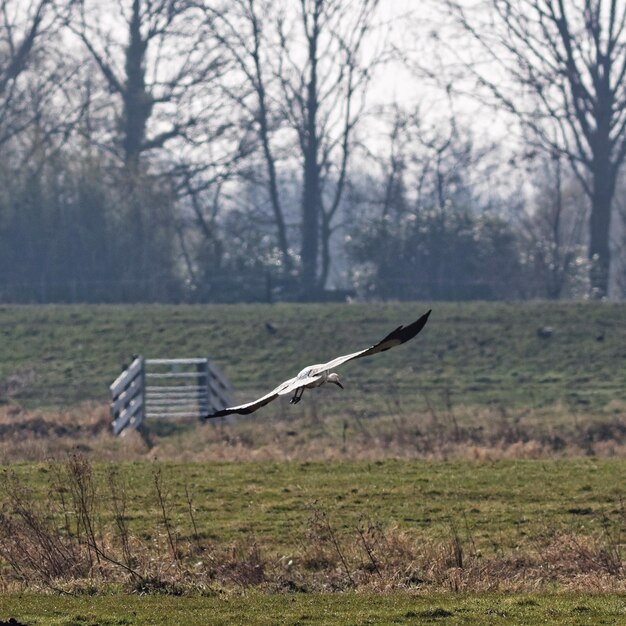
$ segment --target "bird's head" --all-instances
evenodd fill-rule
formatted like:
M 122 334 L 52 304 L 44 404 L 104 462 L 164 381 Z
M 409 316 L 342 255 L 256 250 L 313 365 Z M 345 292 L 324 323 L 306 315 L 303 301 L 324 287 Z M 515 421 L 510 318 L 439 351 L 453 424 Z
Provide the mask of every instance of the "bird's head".
M 329 382 L 335 384 L 341 388 L 342 389 L 344 389 L 339 377 L 336 373 L 333 372 L 328 375 L 327 382 Z

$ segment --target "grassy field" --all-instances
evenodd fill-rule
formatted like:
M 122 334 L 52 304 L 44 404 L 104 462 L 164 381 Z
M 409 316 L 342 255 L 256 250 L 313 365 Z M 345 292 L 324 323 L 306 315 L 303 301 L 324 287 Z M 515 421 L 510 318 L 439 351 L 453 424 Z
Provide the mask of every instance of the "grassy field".
M 312 512 L 321 508 L 334 520 L 339 532 L 353 533 L 363 518 L 405 530 L 419 531 L 434 539 L 448 539 L 454 526 L 485 556 L 532 546 L 551 535 L 570 531 L 591 534 L 604 532 L 603 522 L 612 517 L 619 521 L 621 514 L 620 498 L 626 496 L 626 459 L 567 459 L 558 461 L 436 462 L 390 460 L 373 462 L 301 463 L 192 463 L 188 464 L 132 463 L 116 468 L 127 491 L 127 512 L 137 534 L 150 534 L 159 515 L 153 484 L 155 469 L 160 471 L 169 502 L 172 521 L 183 530 L 183 536 L 188 537 L 191 531 L 185 487 L 193 499 L 196 522 L 204 537 L 220 544 L 231 543 L 250 537 L 277 555 L 297 552 Z M 23 464 L 11 468 L 43 498 L 49 490 L 52 474 L 49 464 Z M 109 498 L 107 466 L 96 466 L 97 485 L 104 499 Z M 112 523 L 112 508 L 105 506 L 102 512 L 104 524 Z
M 626 604 L 623 596 L 603 594 L 591 596 L 579 594 L 539 595 L 532 596 L 508 594 L 458 595 L 441 595 L 419 596 L 403 593 L 391 595 L 344 594 L 340 595 L 301 594 L 286 596 L 271 596 L 255 594 L 238 595 L 233 597 L 196 597 L 180 598 L 164 597 L 110 596 L 87 598 L 77 598 L 24 595 L 0 597 L 0 620 L 9 616 L 31 625 L 60 626 L 84 626 L 95 623 L 101 626 L 144 625 L 228 626 L 237 625 L 253 626 L 290 625 L 389 625 L 441 624 L 447 626 L 479 626 L 512 624 L 523 626 L 548 623 L 557 626 L 587 626 L 617 625 L 626 623 Z
M 15 400 L 30 407 L 70 406 L 86 400 L 106 401 L 108 385 L 134 352 L 149 357 L 207 356 L 220 365 L 235 386 L 238 399 L 247 399 L 274 386 L 303 367 L 372 344 L 398 325 L 413 321 L 432 305 L 411 303 L 395 304 L 182 306 L 0 306 L 0 384 L 12 379 Z M 526 406 L 540 407 L 561 401 L 574 411 L 597 410 L 615 401 L 626 401 L 626 341 L 625 306 L 616 304 L 476 303 L 436 304 L 427 327 L 414 343 L 375 358 L 359 361 L 342 367 L 348 391 L 317 395 L 321 403 L 332 394 L 332 405 L 321 404 L 322 409 L 385 414 L 397 403 L 423 408 L 427 404 Z M 539 338 L 537 330 L 547 325 L 555 329 L 550 339 Z M 267 321 L 277 329 L 274 335 L 266 331 Z M 276 414 L 280 409 L 268 407 L 266 415 Z
M 626 526 L 623 485 L 626 460 L 572 459 L 556 461 L 446 462 L 401 461 L 316 463 L 128 464 L 120 468 L 103 465 L 94 467 L 78 457 L 65 464 L 17 465 L 0 482 L 3 515 L 0 521 L 0 555 L 14 569 L 4 568 L 1 580 L 6 590 L 23 584 L 70 590 L 106 589 L 111 583 L 128 590 L 163 590 L 180 593 L 251 587 L 272 591 L 394 590 L 451 591 L 501 589 L 520 591 L 557 589 L 606 591 L 625 590 L 624 537 Z M 124 526 L 119 526 L 121 506 Z
M 234 383 L 236 400 L 253 399 L 308 364 L 373 343 L 400 323 L 410 322 L 430 306 L 425 304 L 396 304 L 185 306 L 88 306 L 0 307 L 0 457 L 7 461 L 36 460 L 62 456 L 77 447 L 97 459 L 121 461 L 156 456 L 165 460 L 286 460 L 420 458 L 535 458 L 549 455 L 617 455 L 626 451 L 625 305 L 605 304 L 494 303 L 436 304 L 427 327 L 413 342 L 386 353 L 345 365 L 340 371 L 347 389 L 327 388 L 305 393 L 304 401 L 293 407 L 285 399 L 272 403 L 254 415 L 209 423 L 151 423 L 152 449 L 132 435 L 119 441 L 110 434 L 107 387 L 133 352 L 149 357 L 209 355 Z M 552 327 L 552 337 L 540 338 L 538 328 Z M 266 323 L 271 323 L 276 332 L 267 332 Z
M 206 423 L 152 424 L 150 442 L 132 432 L 120 439 L 110 435 L 106 388 L 134 352 L 149 357 L 210 356 L 234 383 L 238 401 L 253 398 L 308 364 L 370 345 L 399 324 L 413 321 L 429 304 L 190 306 L 0 306 L 0 483 L 0 623 L 13 617 L 25 624 L 364 624 L 539 624 L 626 624 L 626 512 L 624 487 L 626 474 L 626 306 L 603 304 L 436 304 L 427 327 L 415 341 L 383 355 L 346 365 L 341 371 L 347 390 L 321 389 L 294 407 L 277 401 L 253 416 Z M 552 326 L 552 336 L 544 339 L 537 331 Z

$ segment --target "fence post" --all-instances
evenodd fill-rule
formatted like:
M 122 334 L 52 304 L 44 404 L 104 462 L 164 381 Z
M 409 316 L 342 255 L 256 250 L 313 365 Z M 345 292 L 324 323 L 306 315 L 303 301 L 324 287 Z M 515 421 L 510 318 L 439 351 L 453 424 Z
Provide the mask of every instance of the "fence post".
M 133 361 L 118 377 L 110 386 L 111 400 L 111 412 L 113 419 L 113 430 L 115 434 L 119 434 L 128 426 L 138 427 L 143 423 L 145 416 L 145 362 L 143 356 L 135 356 Z
M 147 415 L 146 406 L 146 366 L 144 356 L 137 357 L 141 360 L 140 381 L 141 407 L 137 422 L 135 424 L 135 428 L 150 451 L 154 447 L 155 443 L 145 423 L 146 413 Z
M 202 412 L 208 413 L 209 407 L 212 407 L 212 402 L 211 391 L 209 383 L 209 361 L 207 359 L 202 362 L 198 363 L 197 367 L 198 373 L 197 384 L 199 388 L 203 386 L 206 390 L 206 406 L 201 408 L 200 414 L 202 419 Z
M 143 356 L 138 356 L 141 361 L 140 382 L 141 406 L 139 418 L 136 428 L 146 443 L 152 448 L 154 443 L 147 437 L 147 433 L 144 422 L 146 417 L 146 371 L 145 360 Z

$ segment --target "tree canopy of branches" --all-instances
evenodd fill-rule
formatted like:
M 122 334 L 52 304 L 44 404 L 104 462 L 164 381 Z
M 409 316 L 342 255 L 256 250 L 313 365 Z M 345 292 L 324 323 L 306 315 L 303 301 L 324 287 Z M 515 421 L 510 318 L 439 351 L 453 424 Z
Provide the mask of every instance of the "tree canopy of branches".
M 590 200 L 588 256 L 591 262 L 591 284 L 595 297 L 608 295 L 611 251 L 610 238 L 611 209 L 619 171 L 626 156 L 626 4 L 617 0 L 484 0 L 473 4 L 458 0 L 447 0 L 447 6 L 482 52 L 480 64 L 466 64 L 482 86 L 486 87 L 497 103 L 518 117 L 532 133 L 532 140 L 544 150 L 565 155 Z M 494 79 L 488 72 L 494 69 L 504 69 L 502 80 Z
M 331 299 L 360 287 L 363 295 L 387 298 L 445 298 L 582 297 L 584 291 L 602 297 L 619 285 L 626 249 L 611 214 L 625 214 L 620 197 L 626 153 L 626 5 L 617 0 L 443 0 L 444 13 L 428 12 L 428 27 L 420 12 L 400 14 L 397 3 L 365 0 L 0 0 L 0 301 L 234 301 Z M 388 81 L 398 68 L 411 80 L 412 40 L 390 34 L 403 27 L 421 29 L 417 43 L 441 89 Z M 469 75 L 474 106 L 497 105 L 522 123 L 524 153 L 511 151 L 509 130 L 489 124 L 493 109 L 483 108 L 475 120 L 463 105 Z M 444 36 L 453 15 L 455 38 Z
M 55 5 L 52 0 L 0 0 L 0 149 L 12 139 L 28 131 L 36 124 L 42 125 L 41 115 L 67 81 L 67 75 L 58 71 L 59 59 L 52 54 L 51 40 L 58 36 L 61 23 L 60 17 L 67 12 L 67 7 Z M 55 127 L 61 126 L 61 120 L 57 120 Z
M 360 290 L 372 296 L 397 299 L 488 299 L 521 297 L 525 287 L 518 246 L 520 242 L 511 220 L 491 209 L 487 198 L 480 197 L 472 177 L 489 166 L 483 163 L 490 151 L 485 148 L 477 148 L 451 116 L 446 132 L 441 122 L 435 130 L 427 126 L 418 113 L 408 113 L 396 108 L 391 117 L 387 150 L 380 152 L 379 164 L 381 171 L 371 190 L 365 189 L 360 202 L 365 219 L 357 220 L 351 233 L 350 250 L 352 259 L 357 262 L 356 279 Z
M 128 168 L 136 169 L 143 154 L 161 149 L 174 139 L 202 142 L 207 139 L 211 101 L 206 97 L 212 83 L 221 73 L 223 64 L 218 53 L 206 40 L 198 18 L 196 3 L 189 0 L 125 0 L 115 4 L 116 13 L 112 13 L 109 6 L 89 0 L 83 0 L 75 9 L 76 13 L 67 24 L 83 44 L 102 76 L 108 93 L 108 101 L 113 103 L 116 143 L 121 159 Z
M 220 41 L 228 51 L 243 79 L 246 89 L 231 93 L 232 101 L 245 110 L 256 129 L 266 172 L 264 181 L 275 225 L 277 242 L 285 272 L 291 273 L 299 259 L 299 292 L 310 297 L 325 286 L 331 261 L 329 250 L 334 221 L 344 193 L 355 128 L 363 112 L 364 98 L 371 72 L 363 59 L 363 42 L 372 29 L 377 0 L 360 0 L 350 3 L 339 0 L 301 0 L 290 5 L 262 0 L 235 0 L 230 11 L 216 15 L 213 10 L 208 12 Z M 301 171 L 300 252 L 297 256 L 288 229 L 280 183 L 280 167 L 287 174 L 297 166 Z

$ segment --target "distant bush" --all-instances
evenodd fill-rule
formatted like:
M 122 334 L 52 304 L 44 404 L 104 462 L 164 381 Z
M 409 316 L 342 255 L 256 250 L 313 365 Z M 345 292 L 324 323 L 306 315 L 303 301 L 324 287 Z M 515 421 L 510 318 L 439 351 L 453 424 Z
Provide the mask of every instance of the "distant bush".
M 387 216 L 364 224 L 357 228 L 350 246 L 351 257 L 363 268 L 357 278 L 359 289 L 368 296 L 408 300 L 416 299 L 437 300 L 506 299 L 520 297 L 523 278 L 518 249 L 518 240 L 510 223 L 498 216 L 490 213 L 474 214 L 467 210 L 448 208 L 404 214 L 397 220 Z

